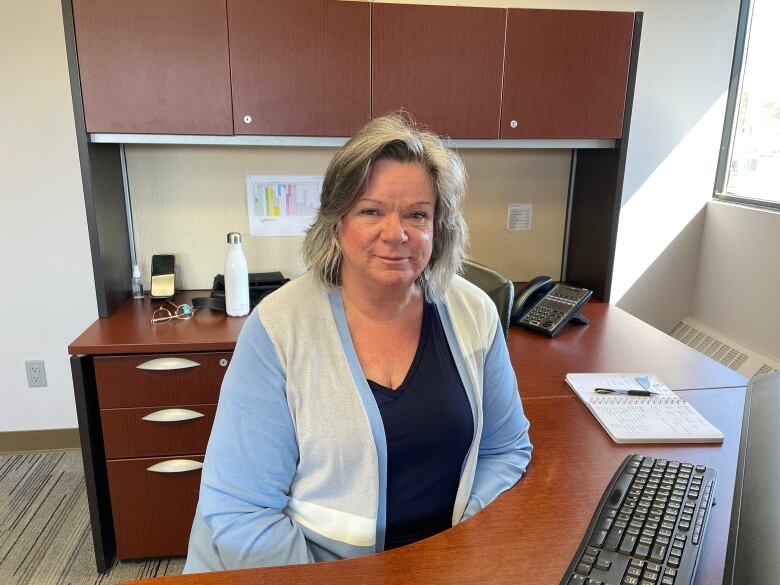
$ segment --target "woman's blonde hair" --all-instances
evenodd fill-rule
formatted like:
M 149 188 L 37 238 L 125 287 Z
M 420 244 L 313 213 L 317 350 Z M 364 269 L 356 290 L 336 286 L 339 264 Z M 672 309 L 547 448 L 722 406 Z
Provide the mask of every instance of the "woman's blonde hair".
M 303 246 L 303 256 L 322 283 L 329 288 L 335 288 L 340 284 L 342 253 L 337 236 L 341 220 L 365 191 L 373 165 L 380 160 L 395 160 L 400 162 L 421 164 L 430 175 L 436 197 L 432 254 L 430 260 L 417 281 L 424 291 L 426 299 L 430 302 L 444 294 L 453 275 L 459 271 L 463 260 L 468 239 L 467 226 L 461 212 L 467 181 L 465 168 L 459 156 L 445 146 L 435 134 L 419 128 L 407 113 L 385 115 L 375 119 L 362 128 L 335 154 L 325 173 L 319 210 L 313 224 L 307 231 Z

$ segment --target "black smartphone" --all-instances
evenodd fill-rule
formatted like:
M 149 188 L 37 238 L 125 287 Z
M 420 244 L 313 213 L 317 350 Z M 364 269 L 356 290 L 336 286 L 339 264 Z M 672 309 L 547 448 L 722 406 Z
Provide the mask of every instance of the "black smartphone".
M 153 299 L 165 299 L 172 298 L 175 294 L 175 259 L 174 255 L 166 254 L 155 254 L 152 258 L 151 282 L 150 297 Z

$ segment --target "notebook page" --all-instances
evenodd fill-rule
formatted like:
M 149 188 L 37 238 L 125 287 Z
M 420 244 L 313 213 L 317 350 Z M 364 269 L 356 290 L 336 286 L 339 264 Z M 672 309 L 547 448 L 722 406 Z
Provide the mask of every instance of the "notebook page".
M 589 407 L 595 416 L 616 442 L 719 442 L 723 440 L 723 434 L 686 402 L 681 400 L 655 400 L 651 403 L 644 401 L 620 399 L 608 400 L 591 400 Z

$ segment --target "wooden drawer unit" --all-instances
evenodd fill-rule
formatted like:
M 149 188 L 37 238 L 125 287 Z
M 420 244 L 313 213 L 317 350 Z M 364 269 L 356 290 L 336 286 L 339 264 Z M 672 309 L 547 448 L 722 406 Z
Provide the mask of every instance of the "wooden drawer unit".
M 104 409 L 100 411 L 106 459 L 134 457 L 175 455 L 185 453 L 204 453 L 214 419 L 216 405 L 188 405 L 175 408 L 146 408 Z
M 214 419 L 221 384 L 231 358 L 232 352 L 205 352 L 197 353 L 95 356 L 94 368 L 117 556 L 122 559 L 182 555 L 186 554 L 190 530 L 198 498 L 201 465 Z
M 144 458 L 107 461 L 107 470 L 118 557 L 123 559 L 162 556 L 186 555 L 189 536 L 198 498 L 203 455 L 191 455 L 178 458 Z
M 210 353 L 155 354 L 122 356 L 102 356 L 93 358 L 100 409 L 137 407 L 172 406 L 187 404 L 216 404 L 220 387 L 232 352 L 214 352 Z

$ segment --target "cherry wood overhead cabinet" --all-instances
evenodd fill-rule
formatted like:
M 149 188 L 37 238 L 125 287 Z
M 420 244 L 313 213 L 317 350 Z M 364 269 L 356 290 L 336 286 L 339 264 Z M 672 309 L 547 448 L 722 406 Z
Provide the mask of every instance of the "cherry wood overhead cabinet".
M 634 13 L 550 10 L 510 9 L 508 13 L 503 101 L 500 137 L 505 138 L 593 138 L 608 139 L 621 137 L 628 79 L 634 21 Z
M 417 120 L 439 134 L 459 138 L 497 138 L 500 113 L 505 17 L 505 9 L 389 4 L 375 3 L 372 9 L 372 117 L 403 108 L 411 113 Z
M 141 0 L 108 2 L 104 0 L 73 0 L 76 43 L 84 111 L 87 133 L 199 134 L 228 135 L 233 133 L 226 11 L 225 0 Z
M 275 0 L 227 0 L 230 41 L 230 57 L 232 77 L 234 125 L 236 134 L 261 135 L 332 136 L 350 136 L 370 119 L 370 4 L 363 2 L 347 2 L 332 0 L 296 0 L 292 3 Z

